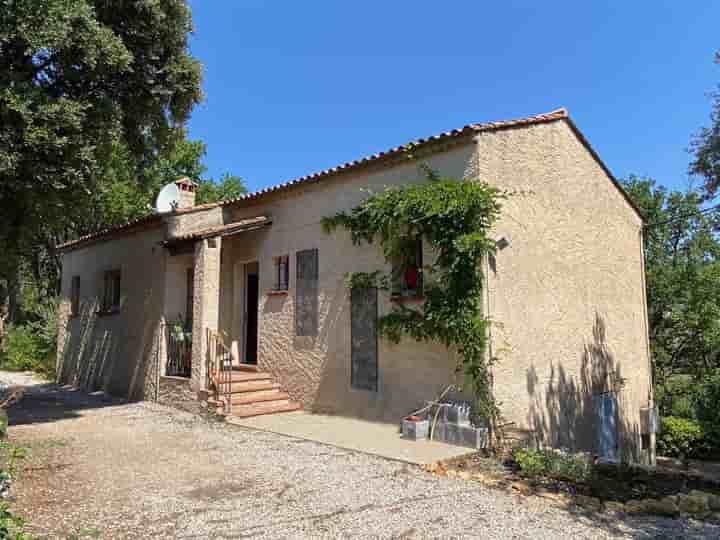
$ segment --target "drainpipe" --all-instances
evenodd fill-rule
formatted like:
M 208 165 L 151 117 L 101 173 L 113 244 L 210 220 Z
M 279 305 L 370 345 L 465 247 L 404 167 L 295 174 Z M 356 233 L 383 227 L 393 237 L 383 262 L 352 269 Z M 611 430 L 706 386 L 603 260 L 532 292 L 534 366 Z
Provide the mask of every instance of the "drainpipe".
M 644 226 L 641 225 L 639 233 L 640 254 L 641 266 L 642 290 L 643 317 L 645 328 L 645 333 L 646 351 L 648 362 L 648 401 L 649 415 L 654 415 L 654 394 L 652 364 L 651 352 L 649 340 L 649 320 L 647 308 L 647 292 L 645 267 L 644 234 Z M 650 465 L 655 465 L 656 461 L 656 435 L 653 431 L 647 434 L 649 439 L 648 458 Z

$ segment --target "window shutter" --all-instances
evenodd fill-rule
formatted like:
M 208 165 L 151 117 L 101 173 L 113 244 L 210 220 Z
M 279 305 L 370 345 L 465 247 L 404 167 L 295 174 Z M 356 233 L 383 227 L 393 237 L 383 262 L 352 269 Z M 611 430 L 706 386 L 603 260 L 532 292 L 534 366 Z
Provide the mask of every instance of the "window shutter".
M 296 331 L 296 336 L 318 336 L 318 249 L 311 249 L 297 252 L 296 257 L 296 303 L 295 307 Z
M 377 391 L 378 381 L 378 347 L 377 324 L 377 288 L 368 288 L 364 289 L 353 289 L 351 293 L 351 387 L 373 391 Z
M 80 276 L 73 276 L 71 284 L 71 315 L 79 315 L 80 283 Z

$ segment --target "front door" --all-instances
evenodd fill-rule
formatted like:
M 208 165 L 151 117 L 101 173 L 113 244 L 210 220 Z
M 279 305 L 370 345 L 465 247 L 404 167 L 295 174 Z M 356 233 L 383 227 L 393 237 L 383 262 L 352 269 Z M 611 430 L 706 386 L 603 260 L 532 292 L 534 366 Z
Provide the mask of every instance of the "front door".
M 245 352 L 245 357 L 244 361 L 249 364 L 257 364 L 258 329 L 258 312 L 259 290 L 259 277 L 257 273 L 252 273 L 248 272 L 246 275 L 246 297 Z

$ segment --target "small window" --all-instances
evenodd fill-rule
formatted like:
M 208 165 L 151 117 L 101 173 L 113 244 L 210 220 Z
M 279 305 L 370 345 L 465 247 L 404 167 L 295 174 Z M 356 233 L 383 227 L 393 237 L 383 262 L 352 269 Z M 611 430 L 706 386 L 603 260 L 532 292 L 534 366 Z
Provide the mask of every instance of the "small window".
M 80 307 L 80 276 L 73 276 L 71 282 L 71 286 L 70 305 L 71 303 L 70 315 L 74 317 L 75 316 L 79 315 Z
M 193 299 L 194 295 L 194 268 L 188 268 L 186 272 L 186 314 L 185 323 L 187 331 L 192 331 L 193 321 L 193 315 L 194 303 Z
M 398 297 L 417 297 L 422 296 L 423 292 L 422 265 L 423 267 L 422 254 L 422 239 L 418 237 L 409 241 L 404 256 L 404 260 L 393 267 L 393 280 L 392 295 Z
M 285 255 L 283 256 L 275 257 L 274 261 L 275 265 L 275 274 L 274 291 L 287 291 L 289 286 L 289 256 Z
M 102 310 L 105 313 L 114 313 L 120 311 L 121 283 L 121 274 L 120 270 L 105 271 L 104 280 L 104 288 Z

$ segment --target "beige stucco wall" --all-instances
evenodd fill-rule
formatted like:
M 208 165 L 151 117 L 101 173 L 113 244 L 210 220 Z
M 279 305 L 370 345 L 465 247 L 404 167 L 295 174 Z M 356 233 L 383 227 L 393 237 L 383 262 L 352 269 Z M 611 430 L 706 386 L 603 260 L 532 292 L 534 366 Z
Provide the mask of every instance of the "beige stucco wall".
M 164 229 L 159 227 L 64 253 L 59 317 L 60 329 L 58 343 L 58 373 L 61 381 L 94 390 L 101 389 L 113 394 L 133 399 L 152 396 L 156 363 L 152 361 L 158 341 L 157 330 L 164 304 L 166 253 L 159 243 L 164 237 Z M 102 296 L 104 271 L 121 269 L 121 311 L 115 314 L 98 316 L 97 311 Z M 78 317 L 69 318 L 71 280 L 73 276 L 80 276 L 81 311 Z
M 380 167 L 346 175 L 279 196 L 270 202 L 235 209 L 232 220 L 259 215 L 270 215 L 274 221 L 269 229 L 224 240 L 224 272 L 228 272 L 238 261 L 257 260 L 259 264 L 260 286 L 258 361 L 261 367 L 274 373 L 289 393 L 304 404 L 306 409 L 391 421 L 432 399 L 452 381 L 455 361 L 450 353 L 439 345 L 417 343 L 408 339 L 396 347 L 381 339 L 379 345 L 379 387 L 376 393 L 350 387 L 350 311 L 349 292 L 344 282 L 346 274 L 353 271 L 372 271 L 386 266 L 378 246 L 353 246 L 346 231 L 324 234 L 320 224 L 321 218 L 343 209 L 349 209 L 362 201 L 368 189 L 379 191 L 386 186 L 418 181 L 423 178 L 416 164 L 405 162 L 394 168 Z M 319 254 L 319 335 L 315 337 L 296 337 L 294 320 L 296 252 L 317 247 Z M 446 174 L 463 177 L 469 172 L 474 153 L 472 144 L 466 144 L 428 158 L 429 165 Z M 290 288 L 287 296 L 267 295 L 274 285 L 273 256 L 290 255 Z M 241 312 L 236 309 L 232 323 L 228 310 L 220 325 L 237 338 L 242 322 Z M 389 312 L 392 307 L 387 294 L 379 293 L 379 309 L 381 314 Z M 233 297 L 242 299 L 242 280 L 236 279 Z M 227 298 L 228 290 L 222 289 L 222 296 Z
M 535 430 L 542 442 L 591 450 L 595 443 L 593 396 L 605 390 L 618 390 L 622 429 L 631 452 L 637 452 L 639 409 L 647 404 L 650 390 L 642 276 L 641 221 L 586 148 L 580 143 L 566 122 L 484 133 L 471 143 L 428 158 L 428 164 L 442 174 L 484 180 L 515 193 L 505 203 L 496 234 L 507 237 L 512 245 L 496 255 L 485 304 L 494 321 L 492 352 L 499 359 L 494 369 L 496 392 L 506 419 L 519 428 Z M 359 204 L 367 190 L 420 179 L 415 164 L 352 173 L 277 197 L 271 202 L 236 209 L 231 220 L 268 213 L 274 219 L 271 230 L 226 240 L 226 273 L 235 261 L 257 259 L 260 265 L 260 316 L 259 364 L 277 375 L 291 394 L 310 409 L 393 421 L 434 396 L 453 379 L 453 355 L 440 347 L 408 341 L 395 347 L 382 340 L 379 346 L 379 389 L 377 394 L 350 388 L 350 345 L 349 294 L 342 280 L 349 271 L 371 271 L 385 266 L 376 246 L 353 246 L 346 232 L 322 233 L 319 218 Z M 318 247 L 320 270 L 320 335 L 316 338 L 294 337 L 295 252 Z M 291 257 L 290 295 L 267 296 L 273 282 L 272 257 L 287 254 Z M 239 340 L 240 316 L 227 309 L 220 324 Z M 389 299 L 381 294 L 380 314 L 391 310 Z M 234 301 L 241 297 L 235 280 Z
M 484 134 L 477 137 L 477 177 L 515 193 L 504 204 L 496 235 L 510 241 L 510 246 L 498 252 L 488 276 L 490 316 L 494 319 L 492 346 L 498 361 L 494 369 L 496 394 L 506 420 L 515 422 L 517 427 L 533 429 L 542 441 L 558 446 L 592 450 L 595 442 L 596 419 L 593 400 L 600 392 L 615 390 L 618 395 L 621 435 L 627 439 L 621 447 L 637 456 L 639 441 L 639 409 L 649 403 L 650 383 L 641 242 L 641 220 L 564 121 Z
M 650 390 L 639 218 L 564 120 L 550 123 L 489 132 L 424 158 L 428 165 L 443 175 L 484 180 L 517 193 L 506 200 L 496 234 L 511 241 L 490 263 L 485 307 L 493 320 L 492 353 L 499 358 L 494 368 L 495 390 L 505 418 L 551 444 L 591 449 L 594 444 L 593 396 L 604 390 L 617 390 L 626 449 L 636 454 L 638 412 L 647 402 Z M 243 262 L 258 261 L 260 281 L 258 360 L 307 409 L 395 422 L 455 381 L 455 355 L 438 345 L 405 340 L 397 346 L 380 339 L 378 392 L 359 391 L 350 386 L 350 301 L 344 279 L 348 272 L 388 269 L 376 245 L 353 246 L 346 231 L 323 233 L 320 218 L 358 205 L 372 189 L 424 180 L 416 164 L 399 159 L 395 166 L 374 165 L 238 205 L 166 217 L 168 237 L 260 215 L 272 216 L 272 227 L 218 240 L 215 248 L 198 241 L 193 261 L 195 268 L 194 387 L 202 386 L 203 329 L 215 326 L 227 334 L 238 360 L 242 352 L 243 294 Z M 184 302 L 184 286 L 176 299 L 162 298 L 173 293 L 176 271 L 189 262 L 187 258 L 172 258 L 156 244 L 164 235 L 160 228 L 65 253 L 63 277 L 64 314 L 67 310 L 71 276 L 77 273 L 96 281 L 106 267 L 122 263 L 124 288 L 131 286 L 126 309 L 114 318 L 89 317 L 92 337 L 83 348 L 79 320 L 70 320 L 65 359 L 76 363 L 71 373 L 84 373 L 82 358 L 103 356 L 101 378 L 109 389 L 136 386 L 137 360 L 147 348 L 150 323 Z M 319 250 L 319 336 L 296 337 L 294 320 L 296 252 L 312 248 Z M 268 295 L 274 284 L 273 257 L 290 255 L 290 286 L 288 295 Z M 393 309 L 387 294 L 379 293 L 380 315 Z

